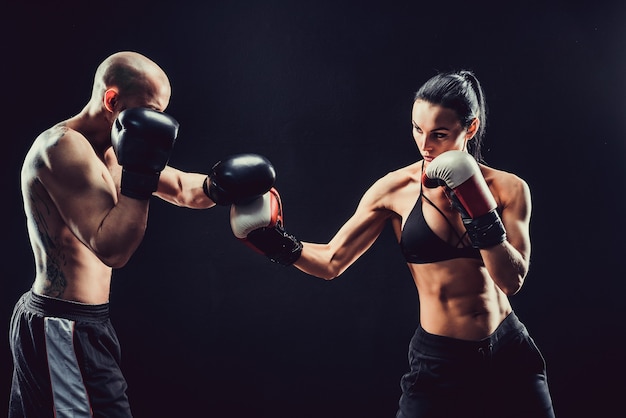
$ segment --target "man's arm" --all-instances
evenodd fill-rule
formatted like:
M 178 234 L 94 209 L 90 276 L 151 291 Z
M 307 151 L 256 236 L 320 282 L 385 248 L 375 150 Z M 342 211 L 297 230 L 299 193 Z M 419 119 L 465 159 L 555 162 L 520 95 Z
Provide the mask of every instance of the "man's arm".
M 198 209 L 205 209 L 216 205 L 205 193 L 203 189 L 203 184 L 207 176 L 206 174 L 185 172 L 168 166 L 161 172 L 158 188 L 155 195 L 164 200 L 177 206 Z
M 96 155 L 88 141 L 81 134 L 68 129 L 60 138 L 54 140 L 55 144 L 42 144 L 41 157 L 37 169 L 38 177 L 52 199 L 65 223 L 75 236 L 97 256 L 105 264 L 115 268 L 123 266 L 134 252 L 143 238 L 147 222 L 148 208 L 148 200 L 140 200 L 122 196 L 118 199 L 115 184 L 106 167 Z
M 248 202 L 266 193 L 273 186 L 276 176 L 274 167 L 268 159 L 261 155 L 252 153 L 242 153 L 229 156 L 214 164 L 208 174 L 184 172 L 167 165 L 161 173 L 157 190 L 155 195 L 173 204 L 180 206 L 199 209 L 209 208 L 215 205 L 227 206 L 233 203 Z

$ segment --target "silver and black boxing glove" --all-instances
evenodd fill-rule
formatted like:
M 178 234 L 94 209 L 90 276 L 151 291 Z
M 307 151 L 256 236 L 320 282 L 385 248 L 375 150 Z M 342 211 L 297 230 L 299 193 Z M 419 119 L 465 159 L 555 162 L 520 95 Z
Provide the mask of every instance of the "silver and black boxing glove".
M 437 187 L 442 186 L 453 207 L 459 212 L 473 247 L 481 249 L 492 247 L 506 241 L 506 230 L 497 211 L 497 204 L 485 180 L 475 159 L 469 154 L 462 151 L 452 150 L 443 153 L 436 157 L 428 166 L 423 175 L 422 181 L 425 187 Z
M 282 206 L 279 194 L 273 187 L 270 191 L 248 203 L 232 205 L 230 215 L 231 229 L 236 237 L 257 252 L 265 255 L 272 261 L 286 266 L 290 266 L 299 259 L 303 248 L 302 244 L 294 235 L 288 234 L 284 228 Z

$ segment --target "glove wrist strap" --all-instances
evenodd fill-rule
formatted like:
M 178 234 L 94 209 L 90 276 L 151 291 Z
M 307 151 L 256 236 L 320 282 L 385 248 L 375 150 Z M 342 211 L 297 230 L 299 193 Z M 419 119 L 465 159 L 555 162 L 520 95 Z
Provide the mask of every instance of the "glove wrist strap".
M 473 247 L 481 249 L 492 247 L 505 241 L 506 239 L 506 231 L 502 222 L 496 210 L 492 211 L 475 219 L 468 218 L 464 218 L 463 222 L 470 238 Z
M 131 198 L 142 200 L 149 200 L 153 192 L 157 190 L 160 172 L 152 173 L 142 173 L 130 171 L 124 168 L 122 172 L 121 185 L 121 194 Z
M 287 233 L 281 227 L 278 226 L 270 228 L 261 228 L 250 232 L 246 238 L 248 241 L 262 252 L 273 262 L 286 266 L 290 266 L 298 260 L 301 255 L 303 247 L 302 243 L 295 237 Z

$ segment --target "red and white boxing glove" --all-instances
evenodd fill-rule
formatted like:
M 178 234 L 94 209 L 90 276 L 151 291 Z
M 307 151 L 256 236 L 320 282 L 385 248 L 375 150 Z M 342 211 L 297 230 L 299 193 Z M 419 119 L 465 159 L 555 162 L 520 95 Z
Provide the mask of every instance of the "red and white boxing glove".
M 477 248 L 488 248 L 496 245 L 506 240 L 506 231 L 497 211 L 497 203 L 492 195 L 476 161 L 470 154 L 462 151 L 452 150 L 443 153 L 433 159 L 424 172 L 422 180 L 424 186 L 431 188 L 442 186 L 455 209 L 460 212 L 464 224 L 473 246 Z
M 300 257 L 303 246 L 299 240 L 285 231 L 283 225 L 283 219 L 282 206 L 279 194 L 275 188 L 271 188 L 270 191 L 250 202 L 245 204 L 231 204 L 230 218 L 231 228 L 235 236 L 257 252 L 265 255 L 272 261 L 287 266 L 291 265 Z

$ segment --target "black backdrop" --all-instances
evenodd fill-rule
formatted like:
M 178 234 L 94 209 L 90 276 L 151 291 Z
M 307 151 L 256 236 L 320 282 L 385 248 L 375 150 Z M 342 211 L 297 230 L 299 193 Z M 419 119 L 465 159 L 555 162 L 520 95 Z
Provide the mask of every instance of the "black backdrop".
M 475 71 L 485 87 L 490 113 L 485 156 L 490 165 L 516 173 L 528 181 L 533 194 L 532 265 L 525 286 L 511 301 L 545 355 L 557 417 L 601 417 L 624 404 L 624 291 L 625 181 L 626 7 L 623 2 L 521 2 L 489 7 L 470 2 L 371 1 L 234 1 L 171 3 L 13 2 L 5 6 L 1 28 L 3 145 L 2 185 L 5 226 L 0 311 L 0 332 L 6 335 L 13 302 L 31 285 L 34 263 L 27 240 L 19 186 L 20 163 L 34 136 L 55 122 L 77 113 L 89 98 L 93 73 L 100 60 L 118 50 L 138 50 L 158 62 L 172 78 L 173 94 L 168 112 L 181 122 L 180 136 L 170 163 L 184 170 L 206 172 L 217 159 L 245 150 L 266 155 L 276 166 L 288 230 L 304 240 L 326 242 L 354 209 L 363 191 L 383 174 L 420 158 L 409 131 L 412 93 L 437 70 L 468 68 Z M 145 240 L 127 267 L 114 272 L 110 310 L 123 348 L 123 368 L 129 383 L 129 395 L 137 417 L 391 417 L 395 414 L 401 374 L 405 372 L 407 344 L 418 321 L 418 297 L 390 230 L 386 229 L 371 250 L 338 279 L 327 282 L 269 262 L 231 237 L 226 207 L 200 211 L 176 208 L 154 198 Z M 8 400 L 12 363 L 6 341 L 0 345 L 0 411 Z

